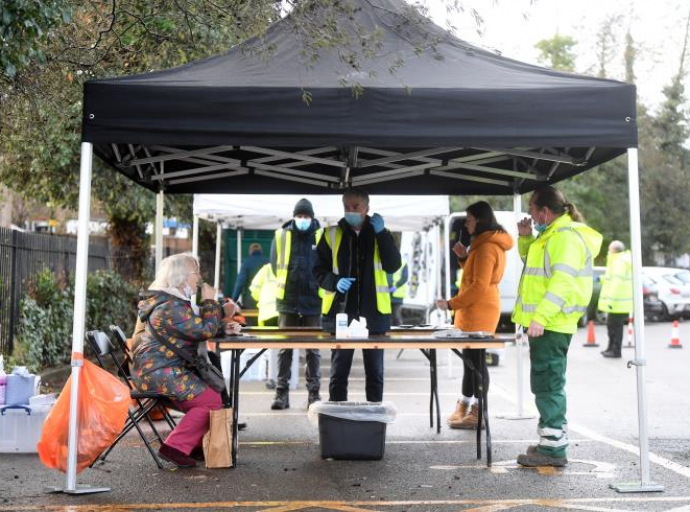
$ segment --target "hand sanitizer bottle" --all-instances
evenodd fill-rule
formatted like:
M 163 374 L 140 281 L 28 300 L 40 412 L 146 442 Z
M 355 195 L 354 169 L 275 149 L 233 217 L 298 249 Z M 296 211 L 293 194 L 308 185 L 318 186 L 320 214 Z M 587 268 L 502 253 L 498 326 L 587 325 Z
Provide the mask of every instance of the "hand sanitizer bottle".
M 336 339 L 346 339 L 348 336 L 348 317 L 347 313 L 338 313 L 335 318 L 335 335 Z

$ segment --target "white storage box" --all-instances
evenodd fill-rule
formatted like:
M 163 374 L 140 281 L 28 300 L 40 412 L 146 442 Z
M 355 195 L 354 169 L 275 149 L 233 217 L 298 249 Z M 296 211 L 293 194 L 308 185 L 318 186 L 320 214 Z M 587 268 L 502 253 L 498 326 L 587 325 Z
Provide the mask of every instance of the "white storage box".
M 44 404 L 31 407 L 27 406 L 5 407 L 0 413 L 0 453 L 37 453 L 37 444 L 40 439 L 42 428 L 45 420 L 53 404 Z
M 268 373 L 268 355 L 265 351 L 252 365 L 242 377 L 242 381 L 262 381 L 267 379 Z M 231 351 L 221 352 L 221 366 L 223 374 L 226 379 L 230 379 L 230 371 Z M 256 356 L 260 349 L 245 349 L 240 356 L 240 372 L 243 370 L 248 360 Z

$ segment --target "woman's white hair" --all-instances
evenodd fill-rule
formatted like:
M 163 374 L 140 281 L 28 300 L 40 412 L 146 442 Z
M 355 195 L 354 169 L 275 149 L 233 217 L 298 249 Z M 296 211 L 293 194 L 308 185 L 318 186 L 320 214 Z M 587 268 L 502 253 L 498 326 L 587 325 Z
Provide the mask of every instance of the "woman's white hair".
M 190 266 L 199 272 L 199 261 L 193 254 L 189 252 L 173 255 L 162 260 L 160 268 L 156 274 L 155 280 L 149 285 L 149 290 L 163 290 L 167 288 L 179 288 L 186 282 Z

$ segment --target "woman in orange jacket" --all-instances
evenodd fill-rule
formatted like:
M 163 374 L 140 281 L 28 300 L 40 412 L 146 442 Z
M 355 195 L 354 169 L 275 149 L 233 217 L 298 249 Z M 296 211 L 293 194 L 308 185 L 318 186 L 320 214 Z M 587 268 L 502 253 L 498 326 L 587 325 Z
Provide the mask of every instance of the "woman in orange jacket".
M 437 307 L 444 310 L 449 309 L 455 311 L 454 326 L 466 332 L 481 331 L 494 334 L 500 318 L 500 297 L 498 285 L 503 276 L 506 263 L 506 252 L 513 247 L 513 239 L 497 221 L 490 205 L 483 200 L 469 206 L 466 211 L 465 228 L 472 238 L 469 250 L 459 242 L 452 249 L 458 259 L 459 265 L 463 270 L 461 284 L 457 295 L 448 301 L 444 300 L 436 300 Z M 463 349 L 464 369 L 462 388 L 462 398 L 457 402 L 455 410 L 447 420 L 450 427 L 458 429 L 476 429 L 478 424 L 478 408 L 475 404 L 479 394 L 472 371 L 467 362 L 471 362 L 475 369 L 479 367 L 480 350 Z M 488 390 L 488 371 L 484 376 L 484 383 Z

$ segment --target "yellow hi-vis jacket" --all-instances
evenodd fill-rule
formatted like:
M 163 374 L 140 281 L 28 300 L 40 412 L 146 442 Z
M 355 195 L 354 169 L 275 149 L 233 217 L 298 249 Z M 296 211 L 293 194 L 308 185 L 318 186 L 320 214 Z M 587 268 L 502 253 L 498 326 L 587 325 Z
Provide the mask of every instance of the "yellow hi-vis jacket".
M 289 264 L 290 260 L 292 231 L 288 229 L 282 229 L 275 230 L 276 270 L 277 294 L 277 298 L 281 300 L 285 298 L 285 289 L 287 281 Z M 314 231 L 314 245 L 317 246 L 323 233 L 323 227 Z M 319 296 L 323 297 L 323 290 L 319 288 Z
M 383 268 L 378 246 L 378 242 L 375 239 L 373 258 L 377 311 L 382 314 L 391 314 L 392 310 L 391 301 L 386 272 Z M 333 266 L 332 270 L 334 274 L 341 275 L 338 265 L 338 255 L 343 235 L 342 229 L 338 226 L 333 226 L 328 228 L 328 232 L 325 234 L 327 243 L 331 249 L 332 254 Z M 336 293 L 324 289 L 324 294 L 322 306 L 322 315 L 328 315 L 331 309 Z
M 520 236 L 518 242 L 519 253 L 525 264 L 519 286 L 517 302 L 512 317 L 513 322 L 526 327 L 534 320 L 548 330 L 570 334 L 576 332 L 578 319 L 585 313 L 593 292 L 593 260 L 600 250 L 603 236 L 584 224 L 573 221 L 569 215 L 565 213 L 553 221 L 539 237 L 530 236 Z
M 391 295 L 395 298 L 404 299 L 407 295 L 408 286 L 406 282 L 396 289 Z M 404 270 L 408 263 L 403 262 L 400 268 L 393 274 L 392 279 L 393 285 L 400 281 Z
M 624 251 L 619 253 L 609 253 L 607 256 L 607 265 L 605 275 L 601 277 L 602 285 L 598 305 L 598 309 L 604 312 L 617 313 L 625 313 L 630 314 L 633 309 L 633 289 L 632 260 L 630 251 Z
M 263 265 L 253 279 L 249 288 L 252 298 L 257 302 L 258 312 L 258 319 L 259 325 L 263 325 L 267 321 L 272 319 L 278 317 L 277 304 L 276 306 L 277 283 L 270 263 Z

